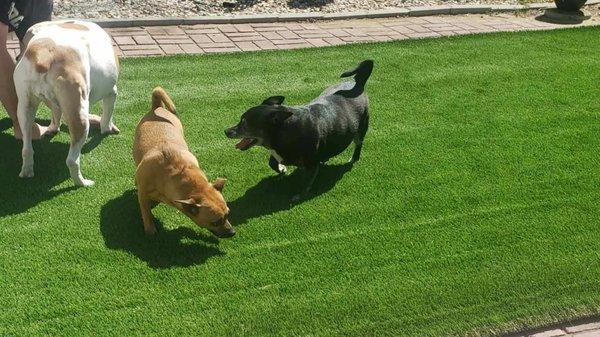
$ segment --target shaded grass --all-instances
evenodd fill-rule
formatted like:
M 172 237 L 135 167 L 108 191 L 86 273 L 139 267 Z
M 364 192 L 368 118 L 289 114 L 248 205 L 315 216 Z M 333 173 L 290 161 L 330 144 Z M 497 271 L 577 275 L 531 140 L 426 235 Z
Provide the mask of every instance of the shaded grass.
M 92 189 L 73 189 L 65 164 L 69 135 L 35 143 L 36 178 L 19 180 L 20 144 L 6 131 L 0 134 L 0 201 L 0 334 L 19 335 L 243 335 L 409 335 L 488 334 L 600 312 L 600 230 L 598 224 L 600 71 L 598 28 L 475 36 L 282 52 L 124 60 L 115 120 L 123 133 L 103 139 L 82 160 L 83 174 L 97 182 Z M 275 93 L 285 95 L 290 105 L 308 101 L 364 57 L 377 60 L 369 86 L 371 122 L 361 160 L 353 169 L 343 165 L 353 148 L 331 161 L 316 181 L 316 192 L 304 203 L 293 206 L 288 201 L 304 177 L 299 173 L 277 179 L 268 167 L 268 152 L 258 148 L 241 154 L 223 134 L 223 129 L 236 123 L 244 109 Z M 157 84 L 166 88 L 178 107 L 190 146 L 210 178 L 229 178 L 225 191 L 239 235 L 230 240 L 216 240 L 168 207 L 160 206 L 153 211 L 164 227 L 157 238 L 145 239 L 135 199 L 131 150 L 134 126 L 150 106 L 150 91 Z

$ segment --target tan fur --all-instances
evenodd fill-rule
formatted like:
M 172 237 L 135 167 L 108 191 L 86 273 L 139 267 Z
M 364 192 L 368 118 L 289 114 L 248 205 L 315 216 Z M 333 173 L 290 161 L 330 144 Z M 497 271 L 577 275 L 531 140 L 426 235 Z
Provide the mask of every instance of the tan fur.
M 34 41 L 30 45 L 29 44 L 24 56 L 34 64 L 37 72 L 44 73 L 48 71 L 54 64 L 58 73 L 67 73 L 72 74 L 76 73 L 81 74 L 82 63 L 77 53 L 73 49 L 62 46 L 57 46 L 51 39 L 43 38 Z
M 86 88 L 86 82 L 82 75 L 83 69 L 82 63 L 77 53 L 69 47 L 57 46 L 52 40 L 45 38 L 33 41 L 27 48 L 25 55 L 35 66 L 36 71 L 40 73 L 47 73 L 55 78 L 55 91 L 58 103 L 64 119 L 69 127 L 72 142 L 79 139 L 83 136 L 86 127 L 87 119 L 84 121 L 80 115 L 81 103 L 81 98 Z
M 84 31 L 89 31 L 89 28 L 84 25 L 83 25 L 70 21 L 66 22 L 64 22 L 59 24 L 60 27 L 67 29 L 79 30 Z
M 174 114 L 175 110 L 174 104 L 162 88 L 158 87 L 153 90 L 152 97 L 152 109 L 142 118 L 137 126 L 133 150 L 134 161 L 137 167 L 135 179 L 138 190 L 138 199 L 146 233 L 152 234 L 156 231 L 150 208 L 153 201 L 163 202 L 177 208 L 189 217 L 197 224 L 208 229 L 218 236 L 231 236 L 235 232 L 230 223 L 226 220 L 229 210 L 223 197 L 218 189 L 222 189 L 222 182 L 218 182 L 214 185 L 210 183 L 204 173 L 199 167 L 197 160 L 189 150 L 184 137 L 182 125 L 178 117 Z
M 163 88 L 157 87 L 153 90 L 152 97 L 152 111 L 159 107 L 165 108 L 172 113 L 176 113 L 176 109 L 173 102 Z

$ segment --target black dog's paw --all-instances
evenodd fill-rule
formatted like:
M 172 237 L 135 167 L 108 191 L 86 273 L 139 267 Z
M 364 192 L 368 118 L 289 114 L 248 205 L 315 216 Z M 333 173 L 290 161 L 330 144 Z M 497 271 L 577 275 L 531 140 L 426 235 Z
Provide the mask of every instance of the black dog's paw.
M 271 155 L 269 162 L 269 167 L 273 170 L 280 175 L 285 175 L 287 171 L 287 167 L 285 165 L 281 164 L 272 156 Z
M 278 168 L 277 173 L 281 175 L 285 175 L 287 172 L 287 167 L 285 165 L 279 164 L 278 163 Z

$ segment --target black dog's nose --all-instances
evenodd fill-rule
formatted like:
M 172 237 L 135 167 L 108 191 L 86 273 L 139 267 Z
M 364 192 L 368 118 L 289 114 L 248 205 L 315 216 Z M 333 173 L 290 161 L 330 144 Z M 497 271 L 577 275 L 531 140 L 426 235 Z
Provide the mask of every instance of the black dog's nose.
M 224 130 L 226 136 L 231 138 L 232 137 L 235 135 L 235 131 L 230 128 L 226 129 L 225 128 L 225 132 Z

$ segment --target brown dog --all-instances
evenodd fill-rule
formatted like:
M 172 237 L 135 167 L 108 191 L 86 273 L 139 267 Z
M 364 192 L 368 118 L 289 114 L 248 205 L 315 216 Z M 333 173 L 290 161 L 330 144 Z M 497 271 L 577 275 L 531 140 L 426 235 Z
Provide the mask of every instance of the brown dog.
M 138 191 L 138 196 L 145 232 L 150 235 L 155 234 L 156 230 L 151 211 L 151 207 L 159 202 L 168 204 L 180 210 L 198 225 L 206 228 L 219 237 L 224 238 L 233 236 L 236 232 L 227 219 L 229 210 L 221 192 L 226 180 L 218 178 L 213 184 L 209 183 L 204 173 L 199 167 L 198 161 L 189 150 L 184 138 L 182 125 L 175 113 L 175 108 L 172 101 L 162 88 L 158 87 L 153 90 L 152 97 L 152 108 L 140 121 L 137 127 L 133 149 L 134 160 L 137 167 L 135 178 Z

